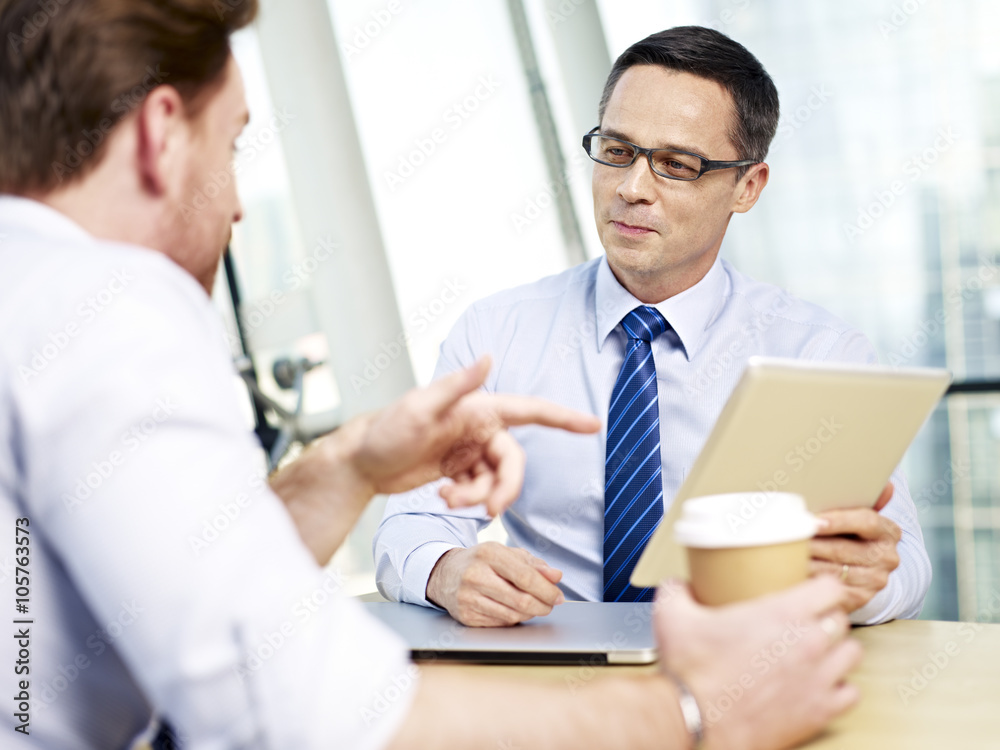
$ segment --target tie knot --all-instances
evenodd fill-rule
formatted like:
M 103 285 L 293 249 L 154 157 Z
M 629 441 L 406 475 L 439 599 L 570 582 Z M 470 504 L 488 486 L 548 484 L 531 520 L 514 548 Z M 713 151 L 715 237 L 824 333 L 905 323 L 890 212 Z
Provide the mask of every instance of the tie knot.
M 650 306 L 642 306 L 634 309 L 623 318 L 622 325 L 630 339 L 640 339 L 649 343 L 669 328 L 669 324 L 660 312 Z

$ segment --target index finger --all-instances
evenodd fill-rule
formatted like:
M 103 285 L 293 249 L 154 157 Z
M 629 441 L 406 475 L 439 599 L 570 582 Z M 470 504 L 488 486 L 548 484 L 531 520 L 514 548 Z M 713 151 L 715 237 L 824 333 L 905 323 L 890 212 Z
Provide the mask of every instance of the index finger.
M 511 555 L 505 555 L 494 561 L 493 566 L 496 572 L 518 589 L 532 596 L 549 606 L 554 606 L 561 593 L 560 589 L 547 578 L 533 565 L 517 556 Z
M 489 356 L 484 356 L 469 367 L 450 374 L 433 382 L 424 389 L 416 391 L 426 403 L 428 408 L 434 416 L 439 417 L 452 407 L 464 396 L 478 389 L 485 381 L 491 367 L 491 360 Z
M 887 533 L 883 517 L 873 510 L 868 508 L 853 508 L 827 511 L 818 515 L 827 523 L 817 531 L 817 536 L 835 536 L 852 534 L 867 540 L 874 540 L 880 538 Z
M 821 575 L 778 593 L 761 597 L 758 602 L 769 600 L 780 603 L 797 613 L 809 617 L 817 617 L 830 611 L 841 607 L 849 600 L 846 588 L 832 576 Z
M 492 395 L 494 407 L 505 424 L 509 426 L 536 424 L 557 428 L 577 433 L 594 433 L 601 429 L 601 420 L 596 416 L 582 413 L 537 397 L 506 394 Z
M 890 480 L 883 490 L 881 494 L 874 504 L 873 509 L 877 512 L 882 510 L 889 502 L 892 498 L 894 493 L 894 487 Z

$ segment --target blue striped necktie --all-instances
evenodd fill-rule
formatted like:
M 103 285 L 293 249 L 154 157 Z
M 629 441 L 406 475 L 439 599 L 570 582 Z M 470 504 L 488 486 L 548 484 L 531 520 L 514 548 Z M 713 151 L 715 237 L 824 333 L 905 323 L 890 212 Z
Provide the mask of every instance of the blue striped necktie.
M 632 587 L 628 581 L 636 562 L 663 515 L 663 498 L 661 473 L 659 414 L 655 365 L 650 342 L 668 329 L 670 325 L 656 309 L 644 305 L 631 311 L 621 322 L 629 340 L 626 355 L 612 394 L 608 420 L 605 472 L 604 552 L 603 601 L 652 601 L 654 588 L 639 589 Z

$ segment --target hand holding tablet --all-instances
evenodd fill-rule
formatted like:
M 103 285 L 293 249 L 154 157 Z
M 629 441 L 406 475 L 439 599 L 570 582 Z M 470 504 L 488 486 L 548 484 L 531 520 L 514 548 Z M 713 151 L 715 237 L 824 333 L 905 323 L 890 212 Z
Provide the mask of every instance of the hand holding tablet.
M 894 469 L 951 381 L 950 372 L 939 369 L 897 369 L 875 366 L 824 364 L 754 357 L 750 361 L 685 480 L 632 573 L 633 586 L 651 586 L 668 577 L 688 577 L 685 552 L 673 539 L 673 528 L 685 499 L 737 492 L 788 492 L 802 495 L 810 511 L 818 515 L 833 509 L 871 507 L 879 500 Z M 754 513 L 752 502 L 745 512 Z

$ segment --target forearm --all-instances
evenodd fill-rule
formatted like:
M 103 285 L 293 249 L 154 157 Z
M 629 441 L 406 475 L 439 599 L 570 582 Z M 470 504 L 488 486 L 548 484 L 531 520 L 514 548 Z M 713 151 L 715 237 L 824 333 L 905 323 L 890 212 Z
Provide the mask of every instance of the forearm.
M 366 416 L 351 421 L 332 433 L 313 442 L 296 461 L 276 473 L 270 480 L 272 490 L 282 499 L 289 511 L 301 537 L 320 565 L 325 565 L 347 537 L 375 492 L 373 484 L 358 472 L 355 465 L 355 455 L 366 427 Z
M 424 670 L 413 707 L 390 747 L 394 750 L 417 748 L 421 750 L 513 747 L 524 749 L 599 748 L 640 750 L 644 748 L 686 749 L 691 745 L 679 708 L 676 687 L 662 675 L 599 678 L 576 690 L 559 681 L 550 683 L 511 679 L 486 679 L 455 668 L 436 667 Z

